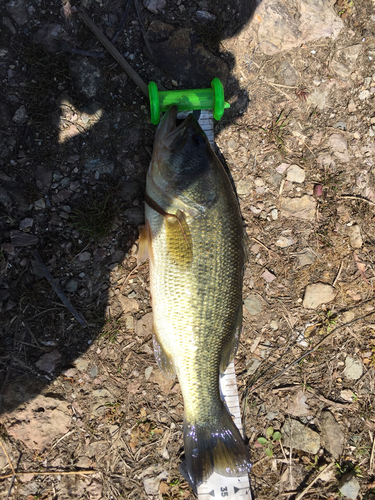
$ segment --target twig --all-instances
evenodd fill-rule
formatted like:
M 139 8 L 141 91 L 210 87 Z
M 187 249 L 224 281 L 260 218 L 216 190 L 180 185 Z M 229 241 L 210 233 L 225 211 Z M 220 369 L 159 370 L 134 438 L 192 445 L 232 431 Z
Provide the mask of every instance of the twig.
M 307 388 L 308 392 L 314 395 L 316 398 L 329 405 L 342 410 L 343 409 L 347 409 L 350 407 L 352 408 L 350 403 L 345 404 L 332 401 L 317 393 L 314 389 L 310 388 Z
M 371 454 L 370 459 L 369 469 L 369 473 L 372 474 L 374 464 L 375 448 L 375 436 L 373 439 Z
M 94 51 L 87 51 L 80 49 L 75 48 L 73 47 L 69 47 L 66 43 L 62 43 L 61 48 L 64 52 L 67 52 L 80 55 L 97 58 L 105 58 L 105 55 L 102 53 Z
M 147 38 L 146 33 L 143 22 L 140 9 L 138 0 L 134 0 L 134 4 L 136 11 L 140 24 L 141 32 L 146 46 L 148 51 L 151 56 L 153 55 L 153 51 L 151 46 Z
M 33 251 L 33 256 L 36 260 L 39 266 L 45 277 L 49 282 L 56 293 L 65 306 L 76 319 L 83 327 L 87 327 L 88 325 L 85 319 L 77 312 L 56 282 L 49 271 L 47 267 L 42 260 L 41 256 L 37 250 Z
M 133 0 L 128 0 L 126 7 L 121 19 L 117 30 L 111 41 L 112 44 L 114 44 L 117 40 L 121 32 L 125 25 L 128 14 L 130 9 L 133 2 Z
M 77 475 L 94 474 L 99 472 L 96 470 L 81 470 L 79 471 L 41 471 L 43 472 L 37 471 L 29 471 L 17 472 L 14 474 L 9 474 L 1 476 L 0 475 L 0 480 L 9 478 L 15 476 L 30 474 L 41 475 L 72 475 L 79 474 Z
M 284 95 L 288 100 L 292 100 L 292 98 L 287 94 L 281 90 L 276 87 L 275 84 L 271 83 L 272 82 L 267 82 L 267 83 L 275 88 L 275 90 L 276 90 L 280 93 Z
M 359 201 L 364 201 L 372 205 L 375 205 L 375 203 L 372 201 L 364 197 L 357 195 L 359 196 L 347 195 L 342 195 L 338 197 L 342 199 L 351 199 Z
M 334 463 L 332 462 L 326 466 L 316 477 L 295 499 L 296 500 L 301 500 L 305 495 L 317 481 L 326 471 L 333 467 Z
M 277 87 L 288 88 L 292 89 L 296 89 L 299 87 L 295 86 L 291 86 L 279 84 L 272 82 L 267 81 L 267 83 Z
M 269 380 L 264 382 L 258 386 L 251 389 L 250 390 L 251 393 L 257 391 L 262 387 L 272 382 L 278 378 L 284 373 L 297 364 L 312 353 L 316 352 L 319 347 L 330 337 L 340 329 L 346 327 L 371 315 L 375 314 L 375 311 L 372 311 L 349 322 L 338 326 L 332 330 L 319 341 L 313 348 L 309 350 L 303 355 L 291 363 L 284 369 L 277 374 Z
M 7 459 L 10 466 L 12 470 L 13 474 L 9 475 L 9 477 L 12 477 L 16 475 L 16 473 L 13 466 L 9 456 L 2 442 L 2 440 L 0 440 L 0 444 Z
M 272 253 L 276 255 L 278 257 L 280 257 L 278 253 L 270 249 L 259 240 L 258 239 L 254 237 L 250 237 L 251 239 L 260 245 L 270 253 Z
M 148 98 L 149 95 L 148 88 L 146 84 L 141 77 L 137 74 L 120 53 L 112 44 L 84 11 L 80 9 L 79 15 L 81 18 L 106 49 L 112 56 L 133 81 L 141 90 Z
M 337 282 L 340 277 L 343 267 L 343 263 L 344 261 L 342 260 L 337 274 L 333 282 L 332 286 L 335 287 L 335 286 Z

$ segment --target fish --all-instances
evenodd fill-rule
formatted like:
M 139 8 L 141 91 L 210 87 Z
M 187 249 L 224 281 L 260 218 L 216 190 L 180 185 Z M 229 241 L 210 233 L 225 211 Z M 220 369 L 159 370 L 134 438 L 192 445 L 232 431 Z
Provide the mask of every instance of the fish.
M 164 115 L 156 132 L 153 153 L 147 174 L 145 200 L 145 225 L 140 236 L 138 262 L 149 257 L 151 301 L 153 312 L 153 333 L 154 351 L 157 364 L 170 380 L 177 376 L 183 396 L 184 406 L 183 434 L 185 455 L 184 472 L 194 491 L 215 472 L 225 476 L 242 476 L 250 470 L 249 452 L 221 396 L 219 379 L 235 356 L 242 326 L 242 292 L 243 272 L 246 256 L 242 219 L 236 194 L 226 171 L 212 149 L 204 132 L 191 113 L 182 123 L 177 124 L 177 106 L 172 106 Z

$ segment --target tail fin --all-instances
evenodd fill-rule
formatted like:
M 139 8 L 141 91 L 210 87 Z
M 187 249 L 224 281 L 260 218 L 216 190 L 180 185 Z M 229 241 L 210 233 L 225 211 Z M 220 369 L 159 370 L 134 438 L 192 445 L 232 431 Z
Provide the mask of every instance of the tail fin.
M 213 472 L 226 476 L 232 476 L 236 477 L 244 475 L 250 471 L 250 459 L 248 451 L 244 442 L 228 411 L 223 404 L 216 421 L 207 424 L 203 426 L 184 421 L 184 437 L 185 457 L 186 463 L 182 470 L 188 474 L 186 478 L 195 491 L 200 484 L 208 479 Z

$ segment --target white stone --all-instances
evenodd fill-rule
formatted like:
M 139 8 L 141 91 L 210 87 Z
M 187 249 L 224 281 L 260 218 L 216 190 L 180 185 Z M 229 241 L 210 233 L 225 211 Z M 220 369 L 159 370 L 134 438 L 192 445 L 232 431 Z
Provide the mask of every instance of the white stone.
M 305 172 L 302 168 L 295 164 L 293 164 L 288 168 L 287 173 L 287 180 L 291 182 L 302 183 L 304 182 L 305 178 Z
M 319 305 L 325 304 L 331 302 L 335 297 L 337 292 L 331 285 L 322 283 L 316 283 L 307 285 L 303 302 L 303 307 L 309 309 L 315 309 L 319 307 Z
M 344 377 L 348 379 L 353 380 L 357 380 L 362 376 L 363 370 L 362 363 L 356 358 L 349 356 L 345 359 L 345 368 L 343 374 Z
M 356 249 L 362 247 L 363 242 L 359 225 L 354 225 L 348 228 L 349 238 L 350 243 L 351 247 Z

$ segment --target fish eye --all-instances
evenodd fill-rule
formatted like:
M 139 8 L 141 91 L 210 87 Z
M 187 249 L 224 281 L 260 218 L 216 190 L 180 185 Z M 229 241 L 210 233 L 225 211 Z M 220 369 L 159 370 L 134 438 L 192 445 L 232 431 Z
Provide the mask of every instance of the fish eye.
M 199 134 L 194 134 L 192 137 L 193 142 L 198 146 L 201 146 L 205 144 L 206 142 L 205 137 Z

